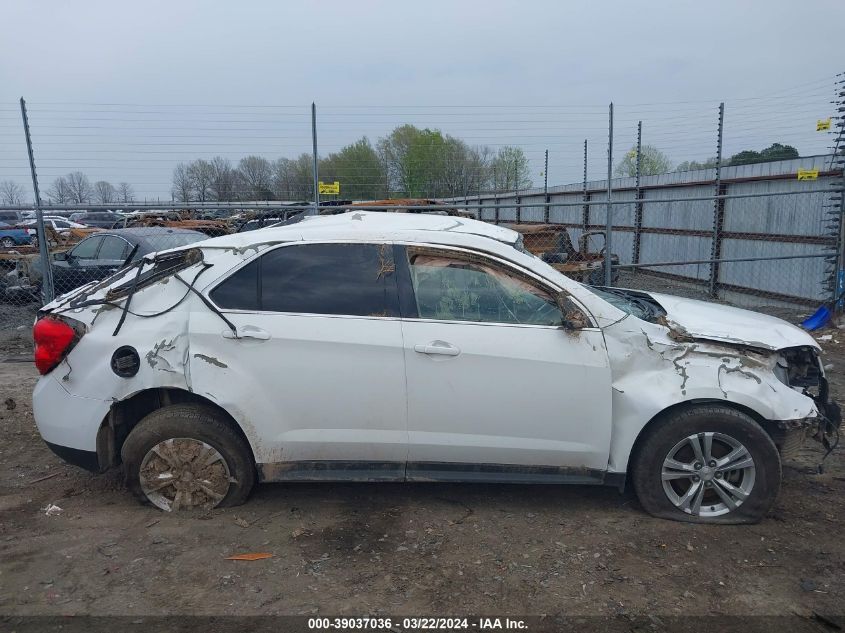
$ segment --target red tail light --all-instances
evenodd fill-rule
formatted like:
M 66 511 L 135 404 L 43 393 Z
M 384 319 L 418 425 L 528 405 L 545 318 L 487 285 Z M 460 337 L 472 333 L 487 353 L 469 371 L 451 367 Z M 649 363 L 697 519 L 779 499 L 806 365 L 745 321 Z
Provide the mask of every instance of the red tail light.
M 54 318 L 46 317 L 38 320 L 33 327 L 33 337 L 35 345 L 34 358 L 35 364 L 39 372 L 43 375 L 49 372 L 59 364 L 68 352 L 77 335 L 76 331 L 65 322 Z

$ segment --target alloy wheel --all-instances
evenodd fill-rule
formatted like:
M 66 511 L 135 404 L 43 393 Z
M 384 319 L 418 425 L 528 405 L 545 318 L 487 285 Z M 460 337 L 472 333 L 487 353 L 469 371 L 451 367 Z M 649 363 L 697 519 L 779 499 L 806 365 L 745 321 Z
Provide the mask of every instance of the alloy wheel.
M 748 499 L 754 486 L 756 470 L 753 458 L 744 445 L 729 435 L 713 432 L 702 432 L 688 436 L 676 444 L 668 453 L 663 462 L 661 476 L 664 492 L 672 503 L 685 513 L 702 517 L 714 517 L 732 512 Z

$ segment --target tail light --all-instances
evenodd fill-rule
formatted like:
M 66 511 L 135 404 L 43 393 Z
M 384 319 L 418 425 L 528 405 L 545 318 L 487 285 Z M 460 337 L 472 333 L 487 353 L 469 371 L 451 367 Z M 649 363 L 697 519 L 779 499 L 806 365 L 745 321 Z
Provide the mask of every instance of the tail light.
M 35 365 L 41 375 L 47 374 L 62 361 L 78 339 L 77 331 L 65 321 L 49 317 L 38 319 L 33 328 L 33 337 L 35 345 L 34 357 Z

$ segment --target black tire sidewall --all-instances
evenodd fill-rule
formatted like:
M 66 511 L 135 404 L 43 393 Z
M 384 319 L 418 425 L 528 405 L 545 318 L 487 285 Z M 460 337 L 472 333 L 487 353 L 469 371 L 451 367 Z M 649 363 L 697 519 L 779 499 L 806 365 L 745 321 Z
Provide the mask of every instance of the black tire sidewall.
M 641 504 L 650 513 L 656 516 L 684 521 L 706 523 L 752 523 L 761 520 L 773 505 L 779 491 L 781 480 L 781 465 L 779 453 L 772 439 L 760 425 L 746 414 L 722 405 L 693 406 L 673 413 L 657 422 L 638 445 L 632 464 L 632 474 L 634 487 Z M 674 506 L 665 493 L 661 476 L 662 465 L 669 452 L 678 442 L 693 434 L 710 431 L 725 434 L 740 442 L 751 454 L 755 467 L 755 480 L 750 496 L 736 510 L 717 517 L 699 517 L 688 514 Z
M 255 467 L 251 453 L 245 442 L 213 409 L 197 405 L 173 405 L 155 411 L 146 416 L 133 428 L 123 445 L 121 453 L 126 484 L 130 491 L 144 503 L 151 503 L 141 488 L 140 481 L 140 468 L 145 455 L 157 444 L 170 438 L 185 437 L 200 440 L 216 449 L 225 459 L 231 476 L 235 481 L 230 487 L 226 496 L 216 507 L 234 506 L 244 502 L 248 497 L 255 483 Z

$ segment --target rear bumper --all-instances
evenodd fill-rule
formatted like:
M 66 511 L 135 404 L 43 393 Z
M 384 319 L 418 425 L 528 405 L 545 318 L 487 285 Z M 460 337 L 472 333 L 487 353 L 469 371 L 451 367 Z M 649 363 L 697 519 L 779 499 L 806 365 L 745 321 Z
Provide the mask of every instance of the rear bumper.
M 97 454 L 95 451 L 89 451 L 57 445 L 45 440 L 45 442 L 52 451 L 65 462 L 92 472 L 100 472 L 101 470 Z
M 33 412 L 36 424 L 42 437 L 54 452 L 67 461 L 88 468 L 83 464 L 89 464 L 96 462 L 97 436 L 99 429 L 109 412 L 110 402 L 98 399 L 76 396 L 69 393 L 60 382 L 60 376 L 69 372 L 65 362 L 50 373 L 39 380 L 33 392 Z

